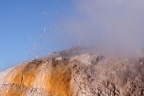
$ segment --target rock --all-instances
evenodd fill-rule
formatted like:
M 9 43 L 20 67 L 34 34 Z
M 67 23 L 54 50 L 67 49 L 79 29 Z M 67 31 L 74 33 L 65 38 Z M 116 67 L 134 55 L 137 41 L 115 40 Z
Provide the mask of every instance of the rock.
M 103 56 L 99 56 L 90 54 L 81 54 L 83 55 L 79 55 L 71 58 L 71 60 L 76 61 L 78 61 L 82 63 L 83 64 L 89 65 L 94 64 L 95 64 L 104 58 Z
M 57 57 L 33 60 L 33 61 L 22 64 L 2 73 L 0 73 L 1 77 L 0 90 L 0 95 L 3 96 L 58 96 L 144 96 L 144 66 L 137 63 L 139 63 L 139 62 L 126 58 L 112 57 L 104 57 L 99 55 L 85 54 L 81 54 L 72 56 L 66 58 L 59 56 Z
M 3 78 L 13 69 L 16 67 L 11 67 L 13 68 L 9 68 L 1 72 L 0 73 L 0 86 L 3 81 Z

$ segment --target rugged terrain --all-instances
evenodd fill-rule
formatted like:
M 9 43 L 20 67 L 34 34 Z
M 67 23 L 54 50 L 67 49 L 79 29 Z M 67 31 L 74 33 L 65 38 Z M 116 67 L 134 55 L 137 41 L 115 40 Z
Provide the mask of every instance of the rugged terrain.
M 81 49 L 80 50 L 76 48 L 77 49 L 72 49 L 60 52 L 57 52 L 53 53 L 47 57 L 33 60 L 33 61 L 25 63 L 22 64 L 13 68 L 8 69 L 0 73 L 0 96 L 144 96 L 144 65 L 142 59 L 143 58 L 133 58 L 111 57 L 105 57 L 100 55 L 92 54 Z

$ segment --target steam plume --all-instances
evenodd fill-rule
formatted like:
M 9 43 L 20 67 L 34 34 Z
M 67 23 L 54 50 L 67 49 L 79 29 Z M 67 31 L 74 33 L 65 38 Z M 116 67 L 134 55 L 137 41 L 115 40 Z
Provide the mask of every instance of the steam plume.
M 74 5 L 76 10 L 75 11 L 77 15 L 73 20 L 68 21 L 65 25 L 66 32 L 70 33 L 71 37 L 77 41 L 81 46 L 90 46 L 96 48 L 100 51 L 107 54 L 127 55 L 131 55 L 135 53 L 136 50 L 142 47 L 144 47 L 143 39 L 144 33 L 144 26 L 143 28 L 144 22 L 144 18 L 143 20 L 144 14 L 144 10 L 143 12 L 144 6 L 144 0 L 73 0 Z

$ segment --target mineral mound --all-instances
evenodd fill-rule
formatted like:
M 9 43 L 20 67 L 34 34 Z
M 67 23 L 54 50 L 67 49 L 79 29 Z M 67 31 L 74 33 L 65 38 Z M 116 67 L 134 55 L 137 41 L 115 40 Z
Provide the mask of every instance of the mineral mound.
M 53 53 L 47 57 L 33 60 L 31 62 L 27 62 L 15 67 L 6 70 L 0 73 L 0 96 L 144 96 L 144 66 L 143 62 L 138 59 L 134 58 L 111 57 L 106 57 L 99 55 L 86 53 L 82 52 L 78 53 L 79 49 L 70 50 L 59 52 Z

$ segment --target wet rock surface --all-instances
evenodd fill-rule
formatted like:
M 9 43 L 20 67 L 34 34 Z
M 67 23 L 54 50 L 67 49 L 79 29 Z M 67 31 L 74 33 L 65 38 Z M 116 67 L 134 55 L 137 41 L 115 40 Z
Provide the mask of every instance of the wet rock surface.
M 78 54 L 71 56 L 68 58 L 61 56 L 60 55 L 52 58 L 48 58 L 36 60 L 22 64 L 13 68 L 9 71 L 4 72 L 7 75 L 3 75 L 0 80 L 1 80 L 0 87 L 0 95 L 3 96 L 144 96 L 144 65 L 140 63 L 144 61 L 139 61 L 135 58 L 130 59 L 117 57 L 104 57 L 99 55 L 85 54 L 76 55 Z M 0 73 L 1 77 L 4 73 Z

